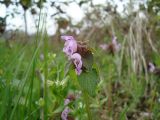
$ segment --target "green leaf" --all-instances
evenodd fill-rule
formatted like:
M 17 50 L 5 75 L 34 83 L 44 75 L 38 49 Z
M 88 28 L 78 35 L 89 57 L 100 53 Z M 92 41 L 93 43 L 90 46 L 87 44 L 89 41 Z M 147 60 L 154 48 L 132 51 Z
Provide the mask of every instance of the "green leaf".
M 98 81 L 99 77 L 98 79 L 98 74 L 96 70 L 97 69 L 93 69 L 91 70 L 86 72 L 82 72 L 80 76 L 78 76 L 78 81 L 83 91 L 85 91 L 91 96 L 95 96 L 95 92 L 99 79 Z

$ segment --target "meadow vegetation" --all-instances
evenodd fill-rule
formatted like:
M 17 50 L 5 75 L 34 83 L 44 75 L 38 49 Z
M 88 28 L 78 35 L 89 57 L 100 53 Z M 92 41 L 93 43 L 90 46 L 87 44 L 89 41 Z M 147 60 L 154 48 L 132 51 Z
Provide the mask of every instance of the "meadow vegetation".
M 38 23 L 42 22 L 44 25 L 42 30 L 37 26 L 37 33 L 31 36 L 27 35 L 23 32 L 15 32 L 13 37 L 7 39 L 3 36 L 5 31 L 2 32 L 0 40 L 0 120 L 61 120 L 67 113 L 67 119 L 70 120 L 160 120 L 160 46 L 160 26 L 159 22 L 160 18 L 159 13 L 160 7 L 157 8 L 158 0 L 153 0 L 147 3 L 147 8 L 141 4 L 138 11 L 129 11 L 134 6 L 132 2 L 128 5 L 129 14 L 122 15 L 116 11 L 116 7 L 109 4 L 97 6 L 91 6 L 91 10 L 87 12 L 83 21 L 75 25 L 72 24 L 70 20 L 62 18 L 57 19 L 58 28 L 56 34 L 52 36 L 48 36 L 45 27 L 45 17 L 39 17 Z M 75 68 L 76 64 L 71 58 L 70 60 L 63 50 L 65 42 L 60 36 L 65 35 L 73 36 L 80 48 L 75 51 L 81 55 L 82 62 L 83 66 L 81 66 L 82 71 L 80 74 L 76 74 Z M 88 4 L 88 2 L 82 2 L 78 5 Z M 114 37 L 118 38 L 114 42 L 113 41 Z

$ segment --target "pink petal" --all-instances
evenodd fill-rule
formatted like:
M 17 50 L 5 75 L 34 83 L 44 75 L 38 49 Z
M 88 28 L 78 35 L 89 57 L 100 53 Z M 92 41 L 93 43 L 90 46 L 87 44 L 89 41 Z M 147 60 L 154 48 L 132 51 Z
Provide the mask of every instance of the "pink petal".
M 72 59 L 76 67 L 75 72 L 76 70 L 77 75 L 80 75 L 82 71 L 81 68 L 82 68 L 82 64 L 81 55 L 78 53 L 74 53 L 71 57 L 71 61 Z
M 71 40 L 76 40 L 72 37 L 74 36 L 70 36 L 64 35 L 65 36 L 61 36 L 61 39 L 66 41 Z
M 61 116 L 62 120 L 69 120 L 67 118 L 70 111 L 69 107 L 66 107 L 61 114 Z
M 75 71 L 77 75 L 80 75 L 82 71 L 81 69 L 76 68 Z
M 66 56 L 71 56 L 73 53 L 77 51 L 77 42 L 74 40 L 67 40 L 69 41 L 65 41 L 65 46 L 64 44 L 63 52 L 64 52 L 68 55 Z
M 78 60 L 81 60 L 81 55 L 79 53 L 75 53 L 71 56 L 72 57 L 70 58 L 76 60 L 74 59 Z
M 101 44 L 100 47 L 101 48 L 104 50 L 106 50 L 108 46 L 107 44 Z
M 120 49 L 121 47 L 121 44 L 117 42 L 117 37 L 114 36 L 112 40 L 112 43 L 117 53 Z
M 150 73 L 154 72 L 155 68 L 154 64 L 150 62 L 149 62 L 148 66 L 149 64 L 149 72 L 152 72 Z
M 117 37 L 114 36 L 112 40 L 112 44 L 116 45 L 117 43 Z
M 64 105 L 68 105 L 70 102 L 70 100 L 69 99 L 65 99 L 64 104 Z

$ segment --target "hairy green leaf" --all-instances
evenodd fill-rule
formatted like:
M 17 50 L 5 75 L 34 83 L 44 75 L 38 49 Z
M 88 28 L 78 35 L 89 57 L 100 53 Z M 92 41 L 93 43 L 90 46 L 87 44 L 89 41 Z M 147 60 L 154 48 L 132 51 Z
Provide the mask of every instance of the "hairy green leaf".
M 98 81 L 99 77 L 98 79 L 98 74 L 96 70 L 97 69 L 93 69 L 87 72 L 83 72 L 79 77 L 78 75 L 78 80 L 80 85 L 82 89 L 83 90 L 87 92 L 90 96 L 95 96 L 95 92 L 99 79 Z

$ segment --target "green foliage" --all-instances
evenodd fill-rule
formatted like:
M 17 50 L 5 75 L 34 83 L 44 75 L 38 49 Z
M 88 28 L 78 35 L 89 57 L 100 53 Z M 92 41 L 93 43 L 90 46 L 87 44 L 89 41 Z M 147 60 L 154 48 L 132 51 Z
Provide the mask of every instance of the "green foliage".
M 82 89 L 82 91 L 84 91 L 88 93 L 89 95 L 94 96 L 95 96 L 95 93 L 97 85 L 99 80 L 99 76 L 96 69 L 93 68 L 93 69 L 86 72 L 81 72 L 83 73 L 79 76 L 78 77 L 78 81 Z
M 149 12 L 153 12 L 157 14 L 159 11 L 160 13 L 160 1 L 158 0 L 150 0 L 147 2 L 148 6 L 148 10 Z
M 159 77 L 147 71 L 147 62 L 154 62 L 159 69 L 160 64 L 159 47 L 160 44 L 159 39 L 159 2 L 158 0 L 150 0 L 147 4 L 149 13 L 145 13 L 147 18 L 138 19 L 139 12 L 128 15 L 122 18 L 121 16 L 112 10 L 106 14 L 106 10 L 107 6 L 98 5 L 94 6 L 91 1 L 83 0 L 78 3 L 81 6 L 87 3 L 93 5 L 94 12 L 87 13 L 87 17 L 83 21 L 90 24 L 84 31 L 79 28 L 81 31 L 78 38 L 84 40 L 86 39 L 90 41 L 90 46 L 95 48 L 94 60 L 91 49 L 87 49 L 86 54 L 82 55 L 82 58 L 84 70 L 80 76 L 76 75 L 74 68 L 60 49 L 62 49 L 61 44 L 58 40 L 60 29 L 52 42 L 45 32 L 38 32 L 36 37 L 31 36 L 32 40 L 22 44 L 21 38 L 17 38 L 15 41 L 9 40 L 8 42 L 12 44 L 12 47 L 8 48 L 5 41 L 0 39 L 0 119 L 13 120 L 22 120 L 43 119 L 60 120 L 62 112 L 66 106 L 64 105 L 64 101 L 71 92 L 75 98 L 68 106 L 71 111 L 68 115 L 78 120 L 87 120 L 87 114 L 89 115 L 88 119 L 113 120 L 139 119 L 142 120 L 160 120 L 160 82 Z M 109 43 L 112 35 L 117 35 L 118 40 L 121 44 L 122 50 L 114 55 L 107 54 L 109 53 L 98 48 L 100 43 Z M 20 0 L 20 3 L 26 11 L 32 6 L 32 0 Z M 58 21 L 59 26 L 63 29 L 76 26 L 70 26 L 71 21 L 67 20 Z M 101 10 L 104 17 L 110 15 L 111 19 L 111 24 L 105 23 L 105 17 L 101 22 Z M 42 8 L 45 1 L 40 0 L 36 3 L 39 8 Z M 12 3 L 10 0 L 6 0 L 0 3 L 5 3 L 6 6 Z M 53 6 L 57 4 L 57 9 L 61 10 L 59 3 L 52 2 Z M 5 26 L 5 20 L 2 18 L 1 26 Z M 66 33 L 72 35 L 72 30 Z M 137 67 L 136 71 L 132 70 Z M 135 51 L 139 49 L 143 51 Z M 94 65 L 96 64 L 99 68 L 99 69 Z M 77 37 L 74 32 L 73 35 Z M 138 70 L 142 67 L 141 71 Z M 141 60 L 145 60 L 142 63 Z

